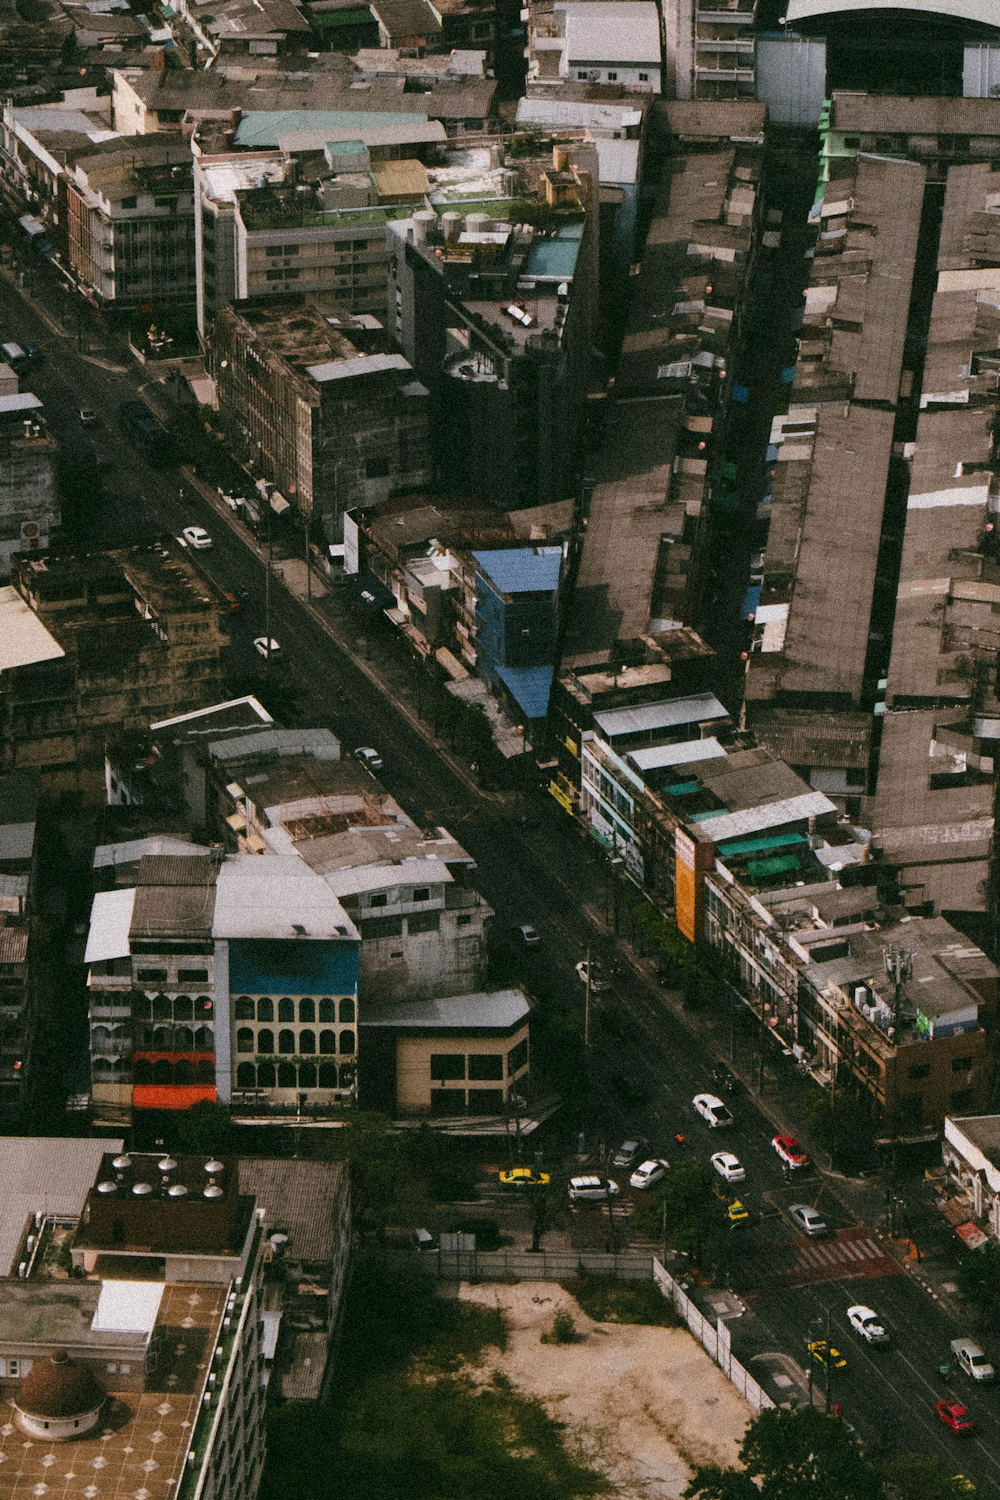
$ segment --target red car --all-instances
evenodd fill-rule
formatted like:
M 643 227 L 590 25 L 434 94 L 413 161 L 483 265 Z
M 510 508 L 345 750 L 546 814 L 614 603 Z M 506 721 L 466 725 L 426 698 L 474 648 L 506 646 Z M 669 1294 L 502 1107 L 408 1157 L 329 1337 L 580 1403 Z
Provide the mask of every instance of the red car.
M 803 1168 L 808 1165 L 808 1156 L 802 1150 L 797 1140 L 788 1135 L 776 1135 L 772 1140 L 772 1146 L 785 1166 L 791 1169 Z
M 959 1435 L 967 1435 L 972 1433 L 974 1429 L 974 1422 L 966 1410 L 959 1402 L 952 1400 L 942 1400 L 935 1404 L 935 1410 L 940 1420 L 955 1433 Z

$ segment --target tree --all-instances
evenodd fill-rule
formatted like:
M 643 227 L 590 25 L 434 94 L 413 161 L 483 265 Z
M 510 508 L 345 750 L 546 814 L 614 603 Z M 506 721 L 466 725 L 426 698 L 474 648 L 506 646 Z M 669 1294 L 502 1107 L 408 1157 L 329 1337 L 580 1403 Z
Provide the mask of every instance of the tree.
M 406 1147 L 401 1132 L 395 1130 L 388 1118 L 376 1113 L 356 1112 L 344 1128 L 337 1132 L 337 1145 L 351 1165 L 351 1192 L 354 1215 L 361 1227 L 382 1233 L 394 1206 L 412 1179 Z
M 996 1317 L 1000 1311 L 1000 1247 L 992 1239 L 964 1258 L 959 1267 L 957 1278 L 959 1294 L 963 1301 L 975 1303 L 984 1317 Z
M 853 1434 L 841 1421 L 810 1406 L 792 1410 L 773 1408 L 762 1411 L 749 1426 L 739 1455 L 746 1472 L 699 1467 L 684 1493 L 688 1500 L 744 1500 L 796 1500 L 800 1497 L 822 1496 L 822 1500 L 881 1500 L 882 1479 L 863 1454 Z M 750 1487 L 740 1483 L 749 1478 Z
M 546 1183 L 536 1183 L 528 1189 L 532 1223 L 532 1252 L 536 1253 L 540 1251 L 542 1237 L 551 1226 L 553 1214 L 550 1185 Z
M 882 1476 L 893 1500 L 972 1500 L 977 1491 L 971 1481 L 961 1474 L 949 1474 L 938 1457 L 917 1453 L 907 1453 L 898 1456 L 882 1467 Z
M 680 1163 L 665 1177 L 655 1202 L 640 1205 L 633 1213 L 631 1219 L 632 1229 L 656 1238 L 666 1229 L 666 1236 L 673 1248 L 696 1255 L 712 1227 L 721 1220 L 721 1210 L 715 1195 L 713 1174 L 705 1162 L 692 1160 Z
M 850 1092 L 815 1089 L 806 1094 L 802 1102 L 807 1131 L 817 1145 L 829 1152 L 834 1165 L 849 1171 L 858 1168 L 870 1157 L 873 1148 L 874 1132 L 871 1115 L 865 1100 Z
M 238 1128 L 233 1125 L 227 1107 L 214 1101 L 204 1099 L 198 1101 L 187 1110 L 179 1113 L 177 1120 L 177 1148 L 182 1152 L 197 1155 L 215 1155 L 237 1150 L 236 1135 Z

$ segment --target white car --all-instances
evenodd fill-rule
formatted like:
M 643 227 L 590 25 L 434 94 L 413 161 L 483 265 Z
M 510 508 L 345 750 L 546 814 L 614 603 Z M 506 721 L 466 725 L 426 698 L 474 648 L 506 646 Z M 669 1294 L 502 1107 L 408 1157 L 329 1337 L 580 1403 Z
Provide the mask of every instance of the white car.
M 355 759 L 362 761 L 370 770 L 375 771 L 381 770 L 383 766 L 383 761 L 377 750 L 371 747 L 358 747 L 353 751 Z
M 644 1190 L 662 1180 L 669 1169 L 669 1163 L 664 1159 L 650 1159 L 643 1162 L 630 1176 L 630 1185 L 633 1189 Z
M 209 550 L 213 544 L 212 540 L 208 533 L 200 526 L 193 525 L 184 528 L 181 534 L 188 546 L 195 550 Z
M 619 1185 L 611 1179 L 605 1179 L 595 1175 L 586 1175 L 571 1178 L 569 1184 L 569 1198 L 571 1202 L 580 1201 L 593 1201 L 606 1202 L 620 1193 Z
M 847 1309 L 847 1316 L 852 1329 L 869 1344 L 876 1343 L 885 1343 L 889 1342 L 889 1336 L 879 1320 L 876 1313 L 869 1307 L 865 1305 L 855 1305 Z
M 734 1123 L 732 1114 L 721 1100 L 712 1094 L 704 1093 L 695 1096 L 692 1102 L 697 1112 L 711 1128 L 718 1128 L 730 1126 Z
M 712 1165 L 718 1174 L 729 1184 L 745 1181 L 746 1173 L 737 1156 L 729 1152 L 719 1152 L 712 1155 L 710 1159 Z
M 599 994 L 611 988 L 611 983 L 600 975 L 595 961 L 591 966 L 590 981 L 590 988 L 592 993 Z M 585 959 L 575 964 L 575 971 L 582 982 L 586 985 L 588 977 L 588 965 Z
M 537 945 L 540 941 L 540 937 L 536 929 L 531 924 L 520 924 L 513 929 L 519 936 L 522 943 L 527 946 L 532 946 Z
M 262 636 L 254 639 L 253 644 L 258 653 L 266 659 L 273 657 L 279 654 L 281 649 L 279 642 L 272 637 L 269 641 L 267 637 Z
M 81 425 L 86 426 L 96 425 L 99 420 L 95 411 L 87 407 L 79 408 L 78 415 Z
M 827 1225 L 815 1208 L 810 1205 L 800 1204 L 793 1204 L 788 1209 L 788 1214 L 797 1227 L 809 1237 L 821 1237 L 827 1233 Z

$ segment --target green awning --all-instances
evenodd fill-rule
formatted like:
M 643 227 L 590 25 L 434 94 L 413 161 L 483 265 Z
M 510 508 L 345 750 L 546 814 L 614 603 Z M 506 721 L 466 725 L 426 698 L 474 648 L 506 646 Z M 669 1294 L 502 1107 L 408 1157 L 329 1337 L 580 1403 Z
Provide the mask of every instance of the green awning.
M 783 847 L 793 844 L 804 843 L 808 841 L 805 835 L 798 833 L 786 833 L 757 838 L 723 842 L 718 847 L 718 852 L 723 858 L 732 856 L 762 852 L 768 849 Z
M 370 8 L 365 6 L 342 10 L 318 12 L 313 11 L 313 17 L 322 29 L 344 28 L 358 25 L 375 24 Z
M 797 858 L 793 855 L 789 855 L 748 862 L 748 873 L 753 882 L 776 874 L 798 870 L 799 866 Z
M 696 780 L 692 780 L 668 786 L 665 789 L 666 793 L 677 796 L 680 795 L 688 795 L 700 789 L 700 783 Z
M 701 823 L 719 817 L 728 815 L 729 809 L 725 808 L 721 808 L 691 815 L 693 822 Z

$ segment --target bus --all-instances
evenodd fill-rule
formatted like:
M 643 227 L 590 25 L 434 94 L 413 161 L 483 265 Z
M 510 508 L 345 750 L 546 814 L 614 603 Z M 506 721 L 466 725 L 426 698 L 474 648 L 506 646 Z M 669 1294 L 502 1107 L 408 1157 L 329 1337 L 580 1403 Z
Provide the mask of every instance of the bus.
M 173 465 L 176 461 L 175 444 L 164 426 L 144 402 L 137 400 L 123 402 L 119 409 L 119 422 L 121 430 L 128 436 L 150 464 L 154 467 L 163 468 Z

